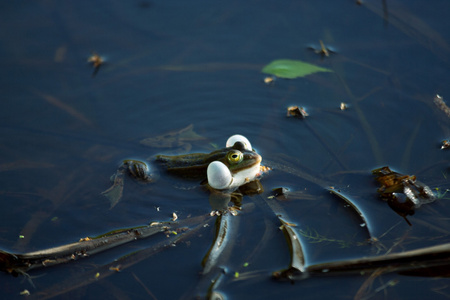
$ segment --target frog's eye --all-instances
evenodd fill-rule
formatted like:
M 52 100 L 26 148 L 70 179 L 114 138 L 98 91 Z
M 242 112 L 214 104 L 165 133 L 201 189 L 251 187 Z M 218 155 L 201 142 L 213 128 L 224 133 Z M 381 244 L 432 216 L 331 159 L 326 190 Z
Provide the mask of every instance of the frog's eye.
M 232 147 L 237 142 L 241 142 L 244 146 L 246 150 L 253 151 L 252 148 L 251 144 L 247 138 L 241 135 L 236 134 L 236 135 L 231 136 L 227 141 L 226 143 L 226 147 Z
M 235 164 L 239 163 L 243 160 L 243 156 L 242 152 L 238 151 L 239 150 L 236 150 L 228 152 L 227 157 L 228 162 L 231 164 Z

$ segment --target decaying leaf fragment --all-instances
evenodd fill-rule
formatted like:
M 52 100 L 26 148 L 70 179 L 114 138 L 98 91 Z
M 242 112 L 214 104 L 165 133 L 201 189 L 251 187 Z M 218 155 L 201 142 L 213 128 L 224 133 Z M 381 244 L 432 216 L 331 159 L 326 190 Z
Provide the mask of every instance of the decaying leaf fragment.
M 416 209 L 425 204 L 433 202 L 436 200 L 436 196 L 428 186 L 416 180 L 416 176 L 412 175 L 404 175 L 393 171 L 387 166 L 379 168 L 372 171 L 380 185 L 378 189 L 381 199 L 388 202 L 389 206 L 406 220 L 409 225 L 412 225 L 406 218 L 407 215 L 413 215 Z
M 450 109 L 445 102 L 442 96 L 436 94 L 433 100 L 434 103 L 437 107 L 439 109 L 445 113 L 447 117 L 449 117 L 450 119 Z
M 307 117 L 309 115 L 303 107 L 293 106 L 291 106 L 287 108 L 287 117 L 295 117 L 303 119 Z
M 276 198 L 278 200 L 287 200 L 287 194 L 289 194 L 290 190 L 287 188 L 283 187 L 280 187 L 272 189 L 272 197 Z
M 424 204 L 430 203 L 436 200 L 436 196 L 435 195 L 428 186 L 416 180 L 416 175 L 404 175 L 391 171 L 389 167 L 387 166 L 373 170 L 372 173 L 376 176 L 376 180 L 380 183 L 381 187 L 378 190 L 382 198 L 388 198 L 394 196 L 399 193 L 404 193 L 409 200 L 414 203 L 415 208 L 417 208 Z

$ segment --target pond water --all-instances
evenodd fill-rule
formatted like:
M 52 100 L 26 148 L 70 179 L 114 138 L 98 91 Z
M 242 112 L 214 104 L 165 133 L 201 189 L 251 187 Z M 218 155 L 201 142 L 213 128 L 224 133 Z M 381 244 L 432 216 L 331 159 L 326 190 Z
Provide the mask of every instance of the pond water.
M 317 184 L 276 168 L 260 180 L 266 192 L 258 196 L 244 196 L 244 210 L 236 217 L 240 222 L 229 258 L 223 261 L 226 272 L 217 289 L 230 299 L 316 298 L 405 299 L 418 295 L 440 299 L 450 295 L 449 279 L 401 276 L 395 273 L 378 276 L 365 291 L 369 276 L 339 276 L 310 278 L 293 284 L 272 280 L 271 273 L 289 267 L 290 251 L 275 213 L 259 204 L 270 195 L 271 189 L 282 186 L 305 193 L 311 197 L 278 203 L 299 230 L 315 232 L 327 238 L 320 242 L 304 236 L 305 253 L 308 264 L 387 253 L 387 249 L 397 252 L 446 243 L 450 240 L 449 200 L 445 196 L 407 216 L 411 226 L 380 199 L 370 170 L 387 165 L 400 173 L 414 174 L 432 189 L 449 189 L 449 152 L 440 149 L 441 140 L 450 137 L 449 117 L 432 102 L 436 94 L 450 99 L 449 75 L 449 1 L 380 1 L 368 0 L 359 5 L 352 1 L 293 1 L 281 4 L 277 1 L 139 1 L 62 2 L 58 1 L 6 2 L 0 5 L 1 43 L 0 51 L 1 121 L 0 174 L 1 181 L 0 248 L 18 254 L 66 244 L 117 229 L 170 220 L 174 211 L 180 219 L 210 213 L 208 194 L 162 172 L 158 184 L 143 185 L 127 180 L 122 201 L 112 208 L 101 192 L 110 187 L 110 177 L 123 158 L 145 158 L 171 149 L 144 147 L 138 141 L 194 125 L 194 131 L 206 139 L 193 143 L 190 152 L 212 150 L 214 145 L 222 147 L 229 136 L 238 133 L 246 136 L 265 161 L 285 161 L 290 167 L 326 181 L 348 194 L 367 215 L 373 233 L 385 247 L 381 249 L 367 242 L 368 236 L 360 218 Z M 173 247 L 148 256 L 101 280 L 87 281 L 102 267 L 125 255 L 153 247 L 167 237 L 152 237 L 71 263 L 29 272 L 32 281 L 2 273 L 0 281 L 1 298 L 23 298 L 20 293 L 27 288 L 32 297 L 164 299 L 190 298 L 202 292 L 201 262 L 215 237 L 214 226 L 209 226 Z M 290 80 L 278 78 L 271 84 L 265 84 L 261 69 L 276 58 L 301 60 L 333 71 Z M 310 115 L 305 119 L 286 118 L 286 108 L 292 105 L 303 106 Z M 94 68 L 86 61 L 93 51 L 106 60 L 93 77 Z M 307 47 L 320 48 L 319 39 L 336 52 L 324 58 Z M 340 102 L 348 103 L 348 110 L 339 110 Z

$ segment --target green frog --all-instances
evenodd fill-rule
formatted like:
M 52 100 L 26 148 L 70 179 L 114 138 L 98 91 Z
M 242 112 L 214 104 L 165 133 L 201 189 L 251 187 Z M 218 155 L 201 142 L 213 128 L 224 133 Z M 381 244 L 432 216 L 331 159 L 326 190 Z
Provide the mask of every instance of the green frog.
M 208 153 L 197 153 L 175 156 L 159 155 L 155 156 L 153 160 L 165 169 L 171 174 L 187 179 L 197 180 L 206 186 L 211 192 L 214 199 L 209 198 L 211 205 L 218 210 L 224 207 L 224 202 L 228 203 L 234 196 L 230 195 L 235 192 L 241 187 L 255 181 L 261 172 L 261 156 L 254 151 L 248 139 L 241 135 L 233 135 L 227 140 L 225 148 Z M 112 187 L 102 193 L 111 200 L 111 207 L 117 204 L 122 195 L 123 187 L 123 175 L 127 173 L 139 180 L 145 182 L 153 182 L 157 180 L 157 177 L 147 163 L 141 160 L 124 160 L 121 166 L 112 179 L 114 183 Z M 251 193 L 258 193 L 262 191 L 261 185 L 253 184 L 254 188 L 244 188 L 246 194 Z

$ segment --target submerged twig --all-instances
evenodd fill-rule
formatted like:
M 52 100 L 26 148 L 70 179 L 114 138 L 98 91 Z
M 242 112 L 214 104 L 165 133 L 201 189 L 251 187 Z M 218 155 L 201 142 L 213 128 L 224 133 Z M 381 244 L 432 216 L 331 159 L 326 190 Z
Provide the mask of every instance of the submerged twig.
M 133 271 L 132 274 L 135 279 L 144 289 L 147 293 L 152 299 L 157 300 L 157 299 L 150 290 L 140 279 Z
M 172 224 L 167 223 L 155 227 L 147 226 L 124 229 L 112 232 L 96 238 L 86 238 L 82 239 L 78 242 L 38 251 L 20 254 L 16 254 L 0 251 L 0 270 L 10 273 L 14 275 L 24 273 L 32 269 L 51 266 L 67 262 L 92 255 L 99 252 L 127 243 L 136 239 L 144 238 L 166 230 L 170 228 Z
M 236 237 L 239 220 L 239 216 L 235 216 L 230 212 L 225 212 L 216 217 L 216 230 L 215 237 L 210 248 L 204 257 L 202 263 L 203 268 L 202 277 L 194 289 L 194 291 L 190 291 L 182 298 L 189 298 L 193 295 L 200 297 L 205 297 L 208 299 L 221 299 L 220 294 L 217 289 L 225 274 L 224 266 L 223 264 L 227 262 L 234 245 L 233 237 Z
M 47 299 L 62 295 L 73 290 L 89 285 L 116 273 L 116 272 L 112 270 L 120 264 L 120 270 L 124 270 L 150 257 L 155 254 L 160 252 L 178 243 L 191 237 L 201 229 L 203 229 L 207 223 L 214 219 L 208 218 L 209 214 L 184 220 L 183 225 L 196 225 L 189 230 L 177 235 L 173 235 L 151 247 L 140 250 L 131 254 L 125 255 L 118 259 L 112 262 L 90 271 L 75 275 L 69 278 L 35 294 L 40 299 Z
M 303 170 L 306 170 L 306 168 L 289 167 L 295 163 L 287 160 L 289 158 L 284 155 L 280 153 L 276 155 L 276 161 L 264 159 L 264 163 L 268 166 L 275 170 L 278 170 L 295 176 L 310 182 L 319 186 L 325 188 L 332 185 L 331 182 L 325 180 L 317 176 L 311 175 L 311 173 Z
M 385 290 L 386 288 L 391 287 L 397 284 L 399 280 L 391 280 L 375 289 L 373 292 L 369 292 L 372 287 L 374 280 L 383 274 L 384 269 L 380 267 L 380 269 L 375 270 L 365 281 L 361 286 L 356 294 L 353 299 L 356 300 L 367 300 L 371 298 L 381 291 Z
M 337 155 L 334 150 L 333 147 L 330 147 L 327 141 L 317 132 L 313 126 L 312 126 L 307 122 L 305 122 L 306 126 L 317 139 L 328 152 L 333 158 L 334 161 L 340 166 L 342 170 L 348 170 L 347 166 L 341 161 L 340 156 Z
M 377 162 L 380 163 L 384 160 L 382 155 L 382 151 L 373 131 L 373 127 L 369 123 L 364 113 L 360 107 L 357 100 L 355 96 L 342 75 L 340 75 L 339 70 L 343 67 L 339 65 L 334 65 L 335 73 L 337 77 L 341 82 L 345 90 L 349 97 L 352 101 L 352 105 L 357 115 L 361 125 L 364 131 L 371 146 L 373 154 Z
M 187 222 L 191 222 L 192 219 L 188 219 L 183 222 L 155 222 L 150 225 L 116 230 L 94 238 L 84 238 L 77 242 L 47 249 L 31 252 L 19 254 L 11 253 L 0 250 L 0 270 L 10 273 L 14 275 L 23 274 L 33 269 L 51 266 L 72 261 L 92 255 L 118 246 L 135 240 L 149 237 L 157 233 L 176 229 L 181 227 Z
M 391 24 L 399 30 L 409 36 L 415 41 L 434 54 L 443 61 L 448 62 L 450 50 L 450 46 L 445 38 L 440 33 L 436 31 L 426 22 L 409 11 L 406 6 L 402 6 L 397 2 L 394 8 L 392 5 L 389 10 L 389 24 Z M 386 8 L 385 1 L 383 1 L 381 7 L 378 1 L 366 1 L 364 4 L 365 7 L 382 17 L 385 18 L 386 14 Z
M 407 275 L 433 276 L 439 276 L 446 277 L 450 276 L 450 243 L 392 254 L 339 261 L 323 263 L 307 266 L 303 272 L 291 268 L 288 278 L 292 280 L 299 280 L 307 278 L 311 276 L 333 275 L 358 274 L 362 275 L 375 270 L 382 268 L 382 273 L 397 272 Z M 274 272 L 274 277 L 279 279 L 278 272 Z
M 89 119 L 82 113 L 72 106 L 71 106 L 67 103 L 51 95 L 43 93 L 35 89 L 34 93 L 42 98 L 47 102 L 57 108 L 61 110 L 75 118 L 86 125 L 91 126 L 93 125 L 92 121 Z

